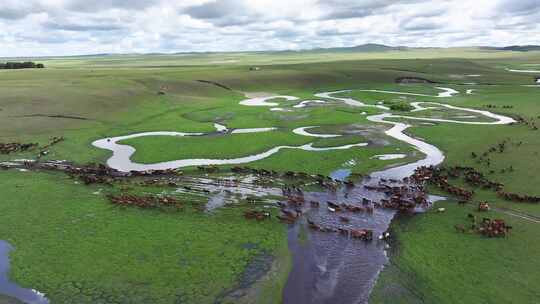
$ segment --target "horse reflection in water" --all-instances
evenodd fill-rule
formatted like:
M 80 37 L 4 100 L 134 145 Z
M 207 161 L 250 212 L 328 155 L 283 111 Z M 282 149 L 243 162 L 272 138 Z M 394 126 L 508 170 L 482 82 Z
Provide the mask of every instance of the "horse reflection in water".
M 293 260 L 293 266 L 283 293 L 284 303 L 366 303 L 376 278 L 388 258 L 385 252 L 386 242 L 377 238 L 386 232 L 396 211 L 391 209 L 374 208 L 372 212 L 352 212 L 345 209 L 334 213 L 335 208 L 328 206 L 336 206 L 331 202 L 338 202 L 343 205 L 353 205 L 363 201 L 378 202 L 387 198 L 384 193 L 366 188 L 367 184 L 378 184 L 379 179 L 371 179 L 353 187 L 343 188 L 337 191 L 305 193 L 305 200 L 317 203 L 312 203 L 302 219 L 291 225 L 288 234 L 289 247 Z M 350 231 L 360 228 L 373 231 L 374 240 L 370 242 L 354 239 L 347 235 L 310 230 L 308 220 L 324 227 L 334 227 L 341 231 Z

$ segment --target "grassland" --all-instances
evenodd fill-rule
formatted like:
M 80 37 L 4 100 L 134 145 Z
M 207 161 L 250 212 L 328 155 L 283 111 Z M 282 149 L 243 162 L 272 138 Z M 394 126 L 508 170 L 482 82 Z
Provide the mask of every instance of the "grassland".
M 437 204 L 447 210 L 443 215 L 432 212 L 411 218 L 395 221 L 393 225 L 397 240 L 391 263 L 383 272 L 372 297 L 371 303 L 483 303 L 535 303 L 540 296 L 538 288 L 532 283 L 540 279 L 540 273 L 535 269 L 533 260 L 540 250 L 536 241 L 539 237 L 539 223 L 507 214 L 506 210 L 536 217 L 540 216 L 540 206 L 536 204 L 522 204 L 503 201 L 491 191 L 480 191 L 476 189 L 475 201 L 488 201 L 497 209 L 485 214 L 477 213 L 475 204 L 464 207 L 457 206 L 456 200 Z M 504 126 L 490 127 L 441 124 L 434 126 L 413 129 L 412 134 L 428 140 L 445 151 L 447 165 L 473 166 L 491 179 L 504 183 L 506 191 L 539 195 L 537 170 L 538 158 L 537 148 L 540 144 L 537 132 L 526 126 Z M 496 111 L 507 114 L 517 114 L 536 120 L 540 112 L 536 101 L 534 88 L 500 86 L 479 88 L 484 93 L 470 100 L 456 98 L 452 104 L 482 108 L 485 104 L 498 105 Z M 456 233 L 454 224 L 468 224 L 467 217 L 468 213 L 495 218 L 502 218 L 515 228 L 507 239 L 487 239 L 479 236 Z M 490 166 L 471 157 L 471 152 L 481 154 L 504 140 L 510 140 L 509 148 L 503 152 L 490 153 Z M 501 109 L 503 105 L 510 105 L 514 109 Z M 515 169 L 511 172 L 507 170 L 510 165 Z
M 191 157 L 212 157 L 229 158 L 259 152 L 276 145 L 299 145 L 312 142 L 317 146 L 332 146 L 359 141 L 373 142 L 369 147 L 340 151 L 314 152 L 286 150 L 249 166 L 285 171 L 290 170 L 327 174 L 354 159 L 353 172 L 364 173 L 418 158 L 409 147 L 389 139 L 383 133 L 385 126 L 373 126 L 360 112 L 377 113 L 376 109 L 356 109 L 332 102 L 287 113 L 271 112 L 265 107 L 248 107 L 239 105 L 244 92 L 266 92 L 312 98 L 314 93 L 343 89 L 397 90 L 433 95 L 440 91 L 425 85 L 398 85 L 393 82 L 398 77 L 409 76 L 427 78 L 463 92 L 452 98 L 409 97 L 354 91 L 350 95 L 371 104 L 384 100 L 445 102 L 453 105 L 485 109 L 485 104 L 498 105 L 490 111 L 537 120 L 540 113 L 537 98 L 540 88 L 519 86 L 532 83 L 531 75 L 506 72 L 504 68 L 540 62 L 539 53 L 485 52 L 473 49 L 356 54 L 290 53 L 80 57 L 44 60 L 48 69 L 0 72 L 0 142 L 38 142 L 45 145 L 51 136 L 64 136 L 67 140 L 50 149 L 46 159 L 64 159 L 79 163 L 95 162 L 104 163 L 111 154 L 89 146 L 96 139 L 148 131 L 213 132 L 213 122 L 225 123 L 229 128 L 278 127 L 276 132 L 194 138 L 147 137 L 129 141 L 137 150 L 134 161 L 151 162 Z M 141 302 L 164 303 L 211 303 L 237 285 L 247 267 L 258 255 L 271 254 L 277 262 L 270 279 L 259 283 L 253 298 L 277 302 L 287 273 L 286 227 L 273 220 L 261 224 L 241 220 L 242 208 L 223 208 L 212 214 L 196 213 L 192 207 L 173 213 L 115 208 L 107 202 L 105 195 L 119 191 L 118 187 L 83 186 L 61 174 L 29 172 L 0 171 L 0 238 L 13 244 L 11 277 L 20 284 L 46 292 L 52 303 L 126 303 Z M 372 303 L 533 303 L 540 296 L 533 283 L 539 280 L 540 272 L 534 269 L 534 258 L 540 251 L 538 225 L 495 211 L 489 216 L 505 218 L 514 226 L 514 233 L 507 239 L 483 239 L 479 236 L 457 234 L 452 226 L 466 222 L 466 213 L 473 212 L 474 206 L 458 207 L 451 201 L 440 204 L 448 210 L 443 214 L 429 213 L 406 220 L 402 218 L 394 223 L 397 241 L 391 264 L 382 274 L 372 297 Z M 540 144 L 537 132 L 526 126 L 474 126 L 447 124 L 428 126 L 412 121 L 415 126 L 409 132 L 441 148 L 449 165 L 463 164 L 475 166 L 493 179 L 504 183 L 509 191 L 539 195 L 535 186 L 540 182 L 537 148 Z M 478 191 L 476 199 L 487 199 L 495 205 L 540 217 L 540 206 L 502 202 L 493 193 Z M 490 168 L 471 159 L 471 152 L 481 153 L 506 138 L 521 145 L 511 145 L 507 152 L 493 154 Z M 327 133 L 358 131 L 352 135 L 334 139 L 318 139 L 293 135 L 292 129 L 309 125 L 321 126 L 316 132 Z M 396 153 L 398 149 L 411 155 L 407 159 L 388 161 L 369 159 L 375 154 Z M 36 157 L 33 153 L 0 156 L 0 160 Z M 195 205 L 203 203 L 198 197 L 182 196 L 183 200 Z M 211 80 L 227 86 L 230 90 L 197 80 Z M 510 173 L 499 172 L 510 165 L 516 169 Z M 261 71 L 248 71 L 251 65 L 261 66 Z M 473 96 L 464 94 L 465 89 L 475 89 Z M 472 79 L 463 75 L 482 75 Z M 156 94 L 163 88 L 165 95 Z
M 214 215 L 203 214 L 187 208 L 183 211 L 168 213 L 147 210 L 125 209 L 114 207 L 101 195 L 93 194 L 100 189 L 82 186 L 61 175 L 39 173 L 12 172 L 3 174 L 3 199 L 1 207 L 2 235 L 17 249 L 11 257 L 14 268 L 12 277 L 23 285 L 48 292 L 48 296 L 53 303 L 90 303 L 133 302 L 172 303 L 180 299 L 192 302 L 212 302 L 221 292 L 233 285 L 251 259 L 262 252 L 270 252 L 283 245 L 283 236 L 286 227 L 274 221 L 263 224 L 238 220 L 240 216 L 238 210 L 226 209 Z M 109 193 L 116 189 L 104 189 Z

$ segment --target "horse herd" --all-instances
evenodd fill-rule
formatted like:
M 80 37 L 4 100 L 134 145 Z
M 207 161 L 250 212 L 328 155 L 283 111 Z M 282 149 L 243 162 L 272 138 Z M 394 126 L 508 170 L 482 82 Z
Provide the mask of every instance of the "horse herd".
M 428 206 L 427 196 L 422 182 L 417 182 L 406 177 L 404 180 L 379 179 L 376 183 L 366 183 L 359 185 L 369 191 L 374 191 L 384 194 L 384 198 L 376 201 L 364 197 L 355 202 L 344 202 L 308 200 L 302 188 L 294 186 L 283 186 L 282 191 L 285 200 L 276 202 L 280 209 L 276 218 L 286 224 L 294 224 L 305 215 L 308 226 L 311 230 L 324 233 L 338 233 L 353 239 L 358 239 L 368 242 L 373 240 L 373 230 L 333 224 L 333 225 L 318 223 L 311 217 L 311 210 L 320 212 L 324 212 L 328 215 L 335 217 L 337 223 L 347 224 L 351 222 L 353 214 L 363 214 L 368 216 L 374 213 L 376 209 L 390 209 L 402 212 L 412 212 L 418 205 Z M 244 218 L 262 221 L 271 218 L 271 213 L 264 210 L 252 209 L 244 212 Z M 346 182 L 335 181 L 327 177 L 314 176 L 321 186 L 332 182 L 337 185 L 341 184 L 348 188 L 357 186 L 352 181 Z M 382 233 L 381 239 L 387 237 L 389 233 Z M 335 191 L 332 187 L 329 191 Z M 318 209 L 325 207 L 322 211 Z
M 0 143 L 0 154 L 5 155 L 15 153 L 19 153 L 31 151 L 39 147 L 39 143 L 22 143 L 15 142 L 11 143 Z M 41 147 L 38 155 L 37 156 L 38 159 L 45 155 L 49 153 L 48 149 L 53 146 L 65 140 L 65 137 L 52 137 L 49 143 Z
M 168 196 L 159 196 L 153 195 L 145 196 L 141 196 L 126 194 L 119 195 L 109 195 L 108 198 L 110 202 L 116 205 L 127 207 L 137 207 L 145 209 L 157 208 L 162 207 L 172 207 L 178 209 L 182 208 L 183 204 L 179 200 L 174 197 Z
M 466 228 L 464 225 L 455 225 L 456 231 L 463 233 L 476 233 L 490 238 L 497 237 L 503 237 L 507 236 L 510 231 L 514 227 L 507 225 L 505 221 L 501 219 L 496 219 L 484 218 L 478 223 L 476 216 L 472 214 L 468 214 L 468 217 L 471 222 L 470 228 Z
M 462 198 L 467 201 L 471 200 L 475 190 L 469 190 L 465 188 L 451 185 L 449 181 L 450 178 L 456 179 L 462 177 L 465 183 L 472 187 L 476 188 L 481 187 L 482 189 L 495 191 L 499 197 L 509 201 L 524 203 L 540 203 L 540 197 L 526 194 L 518 194 L 504 191 L 504 184 L 490 180 L 482 173 L 471 167 L 461 167 L 463 166 L 447 167 L 442 166 L 440 167 L 422 167 L 417 169 L 413 177 L 419 179 L 424 180 L 436 187 L 446 192 Z
M 25 152 L 34 148 L 38 147 L 38 143 L 29 143 L 25 144 L 19 143 L 0 143 L 0 154 L 4 154 L 5 155 L 13 153 L 21 152 Z
M 282 188 L 282 194 L 286 198 L 285 202 L 277 202 L 281 212 L 277 217 L 280 221 L 290 224 L 295 223 L 306 211 L 305 205 L 315 210 L 324 205 L 328 212 L 337 216 L 338 222 L 345 223 L 351 222 L 348 213 L 357 213 L 372 214 L 376 208 L 391 209 L 403 212 L 410 212 L 420 205 L 428 205 L 425 184 L 434 186 L 461 199 L 460 203 L 468 203 L 474 195 L 474 190 L 452 185 L 450 180 L 461 178 L 469 187 L 494 190 L 501 198 L 511 201 L 520 202 L 540 203 L 540 197 L 505 192 L 503 184 L 491 181 L 480 172 L 471 167 L 441 167 L 421 167 L 415 170 L 413 175 L 402 180 L 380 179 L 377 184 L 369 183 L 363 185 L 367 190 L 382 192 L 387 197 L 377 202 L 365 199 L 356 203 L 306 201 L 301 187 L 288 184 Z M 142 183 L 146 184 L 162 184 L 162 177 L 181 176 L 182 171 L 172 169 L 143 171 L 122 172 L 100 164 L 93 164 L 78 166 L 64 162 L 50 161 L 38 161 L 24 161 L 21 166 L 31 169 L 52 170 L 61 171 L 88 184 L 110 184 L 133 177 L 151 177 Z M 342 186 L 356 187 L 353 181 L 339 181 L 323 175 L 314 175 L 302 172 L 294 172 L 290 171 L 282 173 L 270 170 L 245 167 L 230 167 L 230 172 L 237 174 L 248 174 L 273 180 L 277 178 L 298 180 L 304 185 L 308 180 L 329 191 L 335 191 Z M 113 204 L 124 206 L 134 206 L 142 208 L 170 207 L 181 208 L 182 204 L 173 197 L 161 196 L 139 196 L 127 194 L 107 196 Z M 320 224 L 311 219 L 307 219 L 310 229 L 321 232 L 333 232 L 370 242 L 373 238 L 373 231 L 366 229 L 353 229 L 341 227 L 331 227 Z M 484 221 L 482 233 L 491 236 L 507 235 L 502 231 L 507 229 L 505 224 L 499 220 Z M 4 154 L 31 150 L 39 146 L 36 144 L 0 144 L 0 153 Z M 244 214 L 244 218 L 262 221 L 271 217 L 271 212 L 256 210 L 247 210 Z M 489 153 L 504 152 L 509 142 L 505 140 L 479 156 L 473 153 L 473 158 L 487 158 Z M 215 166 L 202 166 L 197 169 L 204 174 L 221 172 L 225 169 Z M 44 152 L 51 146 L 65 140 L 61 137 L 54 137 L 49 144 L 40 149 Z M 489 211 L 489 204 L 485 202 L 479 204 L 479 211 Z M 179 186 L 175 181 L 166 181 L 166 185 Z M 0 167 L 6 169 L 12 166 L 0 163 Z M 361 178 L 360 174 L 353 178 Z

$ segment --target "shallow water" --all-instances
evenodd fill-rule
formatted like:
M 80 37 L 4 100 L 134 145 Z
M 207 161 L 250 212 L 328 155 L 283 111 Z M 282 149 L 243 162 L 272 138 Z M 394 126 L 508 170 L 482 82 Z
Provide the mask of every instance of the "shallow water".
M 342 136 L 343 135 L 335 134 L 320 134 L 310 133 L 305 130 L 316 128 L 320 127 L 318 126 L 310 126 L 306 127 L 303 127 L 292 130 L 294 131 L 292 132 L 298 135 L 313 137 L 324 138 L 333 138 Z
M 349 176 L 351 175 L 352 171 L 351 169 L 340 169 L 336 170 L 331 173 L 330 173 L 329 177 L 335 180 L 342 181 L 346 181 Z
M 367 243 L 331 233 L 307 231 L 305 218 L 290 227 L 288 234 L 289 247 L 293 258 L 293 266 L 283 293 L 284 303 L 366 303 L 378 275 L 387 259 L 385 249 L 387 243 L 375 241 Z M 368 116 L 367 119 L 373 122 L 392 125 L 385 133 L 389 136 L 412 145 L 417 150 L 427 156 L 423 159 L 413 163 L 372 173 L 363 183 L 351 188 L 342 188 L 335 192 L 310 192 L 305 194 L 306 201 L 314 200 L 320 202 L 321 208 L 305 210 L 307 217 L 325 226 L 373 229 L 376 237 L 386 231 L 395 214 L 393 210 L 375 210 L 373 214 L 357 214 L 339 213 L 351 218 L 349 223 L 340 222 L 338 216 L 327 209 L 326 201 L 355 204 L 365 198 L 377 201 L 384 198 L 384 194 L 366 189 L 363 184 L 375 184 L 382 178 L 399 180 L 410 175 L 420 166 L 439 165 L 444 159 L 444 155 L 438 148 L 419 139 L 408 136 L 404 132 L 411 125 L 386 120 L 393 118 L 403 118 L 424 121 L 444 122 L 464 124 L 491 125 L 512 123 L 513 119 L 486 111 L 458 107 L 445 104 L 417 102 L 412 104 L 416 111 L 423 111 L 430 108 L 421 105 L 428 104 L 479 114 L 494 119 L 492 122 L 470 122 L 396 115 L 389 113 Z M 188 166 L 209 165 L 242 164 L 264 159 L 284 149 L 297 149 L 315 152 L 319 151 L 342 150 L 358 147 L 365 147 L 367 143 L 360 143 L 335 147 L 317 148 L 310 144 L 299 146 L 279 146 L 259 154 L 232 159 L 186 159 L 147 165 L 134 163 L 129 159 L 135 152 L 134 147 L 118 144 L 119 141 L 147 136 L 202 136 L 207 134 L 201 133 L 161 132 L 145 132 L 136 134 L 98 140 L 92 144 L 96 147 L 113 151 L 113 156 L 106 162 L 109 166 L 120 171 L 170 169 Z M 225 181 L 221 184 L 198 179 L 193 181 L 193 188 L 199 187 L 201 192 L 209 191 L 213 194 L 207 205 L 207 210 L 212 210 L 221 206 L 234 196 L 273 196 L 281 194 L 279 189 L 254 186 L 237 186 L 236 181 Z M 49 303 L 45 296 L 34 290 L 22 288 L 9 281 L 7 274 L 9 269 L 8 253 L 12 249 L 7 242 L 0 241 L 0 294 L 5 294 L 27 303 Z M 363 107 L 372 107 L 384 110 L 388 108 L 381 105 L 367 105 L 351 98 L 338 98 L 331 95 L 347 91 L 339 91 L 316 94 L 321 98 L 337 100 L 352 106 Z M 305 130 L 315 127 L 302 127 L 294 130 L 296 134 L 315 137 L 334 137 L 339 135 L 310 133 Z M 338 180 L 346 180 L 352 171 L 347 169 L 340 169 L 332 172 L 332 177 Z M 273 106 L 266 101 L 277 97 L 265 97 L 245 102 L 246 105 Z M 231 133 L 269 132 L 276 128 L 234 129 Z M 221 133 L 228 132 L 227 126 L 215 124 L 216 130 Z M 455 94 L 452 89 L 445 89 L 444 97 Z M 247 185 L 252 183 L 248 180 L 237 182 Z M 290 96 L 282 97 L 288 100 L 298 100 Z M 400 94 L 405 93 L 384 91 L 385 93 Z
M 48 304 L 49 302 L 45 295 L 35 290 L 31 289 L 26 289 L 21 287 L 14 283 L 9 280 L 9 252 L 13 250 L 10 244 L 5 241 L 0 240 L 0 294 L 8 296 L 16 299 L 24 303 L 29 304 Z
M 288 240 L 293 259 L 293 266 L 283 293 L 283 303 L 338 303 L 342 304 L 355 303 L 366 303 L 379 272 L 387 261 L 385 250 L 386 243 L 376 241 L 369 243 L 349 239 L 339 234 L 306 231 L 305 218 L 290 227 Z M 411 104 L 417 112 L 433 108 L 422 106 L 427 104 L 479 114 L 493 119 L 493 122 L 478 122 L 404 116 L 385 113 L 368 116 L 367 119 L 373 122 L 392 125 L 384 134 L 411 145 L 427 157 L 416 162 L 372 173 L 363 183 L 351 188 L 343 188 L 335 192 L 317 192 L 305 193 L 306 201 L 314 200 L 320 202 L 320 208 L 305 210 L 307 217 L 321 224 L 336 227 L 351 227 L 374 230 L 376 237 L 386 231 L 395 214 L 394 210 L 375 210 L 374 214 L 346 214 L 351 220 L 347 223 L 339 222 L 339 218 L 325 207 L 327 201 L 356 204 L 364 198 L 379 201 L 384 198 L 384 194 L 366 190 L 365 184 L 375 184 L 381 179 L 393 179 L 400 180 L 411 175 L 417 167 L 437 165 L 443 162 L 444 154 L 436 147 L 419 139 L 414 138 L 404 133 L 410 126 L 404 123 L 387 121 L 392 118 L 403 118 L 423 121 L 486 125 L 507 124 L 515 121 L 511 118 L 480 110 L 470 109 L 432 102 L 417 102 Z M 196 136 L 205 135 L 200 133 L 150 132 L 100 140 L 93 143 L 97 147 L 113 151 L 113 155 L 107 162 L 110 167 L 123 171 L 137 170 L 172 169 L 188 166 L 211 165 L 242 164 L 264 159 L 284 149 L 298 149 L 306 151 L 319 151 L 340 150 L 366 146 L 366 142 L 336 147 L 317 148 L 310 144 L 299 146 L 278 146 L 260 154 L 232 159 L 186 159 L 147 165 L 132 163 L 130 158 L 136 150 L 132 147 L 118 144 L 117 141 L 144 136 Z M 210 210 L 222 206 L 233 193 L 219 185 L 202 184 L 205 190 L 215 193 L 206 206 Z M 369 105 L 351 98 L 333 97 L 334 94 L 349 92 L 342 91 L 319 93 L 315 97 L 339 101 L 354 107 L 369 107 L 388 110 L 384 105 Z M 240 103 L 247 106 L 263 106 L 274 107 L 280 104 L 267 101 L 278 97 L 290 101 L 299 99 L 291 96 L 267 96 L 243 101 Z M 460 92 L 447 88 L 437 88 L 444 91 L 435 96 L 411 93 L 371 90 L 366 91 L 405 95 L 414 95 L 436 97 L 450 97 Z M 325 137 L 338 136 L 333 134 L 314 134 L 306 131 L 310 126 L 294 129 L 294 133 L 305 136 Z M 333 172 L 333 178 L 346 180 L 351 170 L 341 169 Z M 242 131 L 234 130 L 233 133 L 243 132 L 262 129 L 246 129 Z M 257 192 L 261 190 L 248 187 L 247 192 Z
M 229 129 L 225 126 L 217 123 L 214 123 L 214 127 L 216 128 L 217 132 L 227 132 L 228 130 Z
M 316 148 L 311 144 L 300 146 L 279 146 L 259 154 L 230 159 L 187 159 L 149 164 L 140 164 L 132 162 L 130 158 L 137 151 L 133 147 L 117 143 L 123 140 L 148 136 L 201 136 L 205 133 L 159 132 L 144 132 L 129 135 L 98 140 L 91 144 L 96 147 L 113 151 L 113 156 L 107 160 L 107 165 L 120 171 L 139 171 L 173 169 L 191 166 L 218 165 L 232 165 L 249 163 L 266 158 L 284 149 L 298 149 L 311 152 L 349 149 L 355 147 L 362 147 L 368 144 L 362 143 L 337 147 L 321 148 Z M 421 151 L 436 154 L 440 152 L 435 153 L 437 149 L 432 146 L 407 136 L 402 132 L 410 126 L 386 121 L 385 118 L 402 118 L 425 121 L 483 125 L 500 124 L 507 124 L 515 121 L 511 118 L 485 111 L 465 108 L 445 104 L 430 102 L 411 102 L 415 112 L 436 108 L 434 107 L 423 107 L 422 104 L 429 104 L 447 108 L 480 114 L 495 120 L 491 122 L 458 121 L 454 120 L 431 118 L 414 117 L 385 113 L 367 117 L 367 119 L 375 122 L 395 124 L 393 128 L 386 132 L 386 134 L 414 146 Z M 360 101 L 350 98 L 333 97 L 335 94 L 350 92 L 350 90 L 319 93 L 314 95 L 320 98 L 336 100 L 355 107 L 372 107 L 384 110 L 389 109 L 382 105 L 368 105 Z M 266 96 L 243 100 L 240 104 L 251 106 L 273 106 L 279 104 L 266 101 L 278 98 L 289 100 L 299 100 L 292 96 Z M 294 134 L 315 137 L 337 137 L 337 134 L 315 134 L 307 132 L 310 126 L 293 129 Z M 250 129 L 237 129 L 232 131 L 233 134 L 245 133 L 264 132 L 275 130 L 275 128 L 254 128 Z M 459 92 L 450 88 L 436 87 L 444 91 L 436 97 L 450 97 Z M 388 91 L 370 90 L 363 90 L 385 93 L 407 95 L 418 95 L 419 94 Z M 227 130 L 226 126 L 215 124 L 215 128 L 221 132 Z M 443 161 L 441 155 L 432 155 Z
M 173 169 L 194 166 L 223 165 L 233 165 L 249 163 L 267 158 L 285 149 L 293 149 L 316 152 L 336 150 L 344 150 L 356 147 L 363 147 L 369 145 L 366 143 L 353 144 L 335 147 L 329 147 L 321 148 L 313 147 L 312 143 L 300 146 L 278 146 L 261 153 L 243 157 L 228 159 L 184 159 L 157 163 L 149 164 L 141 164 L 131 161 L 131 157 L 137 150 L 131 146 L 118 144 L 117 142 L 126 138 L 126 136 L 99 140 L 91 143 L 96 147 L 112 151 L 113 155 L 107 160 L 107 165 L 112 168 L 123 172 Z M 143 136 L 136 133 L 132 138 Z M 151 132 L 153 134 L 160 132 Z M 180 133 L 172 132 L 171 133 L 179 134 Z M 181 135 L 173 135 L 176 136 L 183 136 Z
M 292 96 L 268 96 L 264 97 L 259 97 L 247 99 L 240 102 L 241 105 L 250 106 L 261 106 L 274 107 L 279 106 L 279 103 L 275 102 L 268 102 L 268 100 L 279 99 L 284 99 L 287 101 L 294 101 L 299 100 L 299 98 Z
M 236 129 L 231 132 L 233 134 L 239 134 L 256 133 L 260 133 L 274 131 L 278 129 L 274 127 L 269 127 L 267 128 L 256 128 L 240 129 Z
M 307 101 L 303 101 L 297 105 L 293 106 L 293 108 L 302 108 L 306 107 L 309 103 L 325 103 L 325 101 L 321 100 L 305 100 Z
M 403 132 L 411 126 L 403 123 L 385 121 L 384 119 L 394 117 L 392 114 L 386 113 L 384 114 L 369 116 L 368 120 L 381 123 L 391 124 L 394 126 L 385 132 L 385 134 L 396 139 L 407 143 L 411 145 L 426 156 L 425 158 L 413 163 L 374 173 L 371 175 L 378 178 L 385 178 L 402 179 L 411 175 L 416 168 L 423 166 L 437 165 L 443 162 L 444 156 L 441 150 L 432 145 L 415 138 L 408 136 Z
M 353 90 L 342 90 L 340 91 L 326 92 L 315 94 L 316 97 L 321 98 L 336 100 L 344 103 L 351 106 L 356 107 L 370 107 L 377 108 L 383 110 L 389 110 L 389 108 L 385 106 L 381 105 L 372 105 L 366 104 L 362 102 L 352 98 L 339 97 L 335 97 L 334 95 L 344 93 L 348 93 L 352 91 Z
M 453 105 L 430 102 L 414 102 L 410 104 L 415 108 L 414 112 L 430 109 L 434 109 L 437 107 L 424 107 L 420 104 L 431 104 L 450 109 L 479 114 L 493 119 L 495 121 L 489 122 L 460 121 L 455 120 L 443 119 L 432 118 L 414 117 L 403 115 L 398 115 L 386 116 L 388 117 L 405 118 L 415 120 L 427 121 L 438 122 L 446 122 L 460 124 L 487 125 L 501 125 L 513 123 L 516 121 L 510 117 L 500 115 L 487 111 L 467 108 L 454 106 Z
M 539 73 L 540 75 L 540 70 L 528 70 L 512 69 L 505 69 L 510 72 L 525 73 Z
M 402 92 L 398 91 L 378 90 L 360 90 L 358 91 L 368 92 L 381 93 L 390 94 L 407 95 L 412 96 L 431 97 L 442 98 L 447 97 L 451 97 L 456 94 L 459 94 L 459 91 L 457 91 L 451 88 L 435 87 L 436 88 L 443 91 L 437 95 L 431 95 L 415 93 Z
M 329 303 L 352 304 L 368 302 L 369 296 L 379 274 L 387 260 L 385 248 L 386 243 L 376 241 L 366 243 L 330 233 L 311 232 L 304 221 L 299 221 L 289 229 L 288 242 L 293 258 L 293 267 L 283 293 L 283 303 L 288 304 Z M 411 126 L 403 123 L 386 121 L 385 119 L 399 117 L 388 113 L 369 116 L 368 120 L 379 123 L 390 124 L 394 126 L 386 131 L 387 135 L 411 145 L 427 157 L 416 162 L 372 173 L 362 184 L 350 189 L 343 189 L 337 192 L 309 193 L 306 197 L 306 201 L 314 200 L 320 202 L 321 208 L 307 211 L 307 217 L 316 222 L 334 227 L 352 227 L 373 230 L 376 236 L 387 230 L 395 214 L 393 210 L 375 210 L 374 215 L 360 214 L 347 215 L 351 221 L 346 224 L 337 221 L 338 217 L 326 208 L 326 201 L 356 203 L 363 198 L 379 201 L 384 198 L 383 194 L 365 189 L 364 184 L 377 184 L 382 178 L 400 180 L 413 174 L 415 169 L 422 166 L 438 165 L 444 161 L 444 154 L 437 147 L 415 138 L 408 136 L 403 132 Z M 477 124 L 509 124 L 513 119 L 484 111 L 467 109 L 438 104 L 450 108 L 470 111 L 496 119 L 494 122 Z M 347 175 L 347 171 L 337 170 L 332 173 L 338 178 Z M 465 123 L 457 121 L 426 119 L 419 118 L 419 120 Z M 416 103 L 417 109 L 422 110 L 421 103 Z M 333 98 L 330 93 L 324 98 Z
M 444 158 L 442 152 L 432 145 L 413 139 L 412 143 L 420 150 L 427 154 L 426 158 L 417 162 L 373 173 L 359 184 L 351 188 L 344 187 L 335 192 L 311 192 L 305 194 L 305 201 L 316 201 L 320 203 L 320 208 L 305 210 L 305 217 L 323 226 L 360 229 L 370 229 L 374 231 L 375 240 L 368 243 L 332 233 L 312 232 L 308 227 L 304 218 L 289 227 L 288 242 L 293 261 L 293 266 L 283 292 L 283 304 L 336 304 L 349 304 L 367 303 L 372 289 L 380 272 L 388 261 L 386 250 L 389 244 L 376 238 L 387 231 L 397 211 L 385 209 L 375 209 L 373 214 L 340 212 L 339 215 L 348 217 L 351 222 L 343 223 L 336 214 L 328 210 L 326 201 L 358 205 L 363 198 L 378 201 L 388 197 L 383 193 L 366 189 L 363 185 L 377 185 L 381 179 L 400 179 L 412 175 L 419 166 L 438 165 Z M 341 169 L 333 172 L 330 177 L 344 181 L 350 174 L 351 170 Z M 400 132 L 408 125 L 397 124 L 388 132 L 396 137 L 407 136 Z M 429 196 L 429 202 L 435 202 L 442 197 Z M 416 212 L 423 212 L 420 207 Z
M 326 202 L 344 202 L 357 205 L 364 197 L 377 202 L 386 197 L 383 193 L 367 190 L 364 185 L 378 183 L 379 178 L 367 178 L 363 183 L 351 188 L 343 188 L 335 192 L 312 192 L 304 194 L 306 201 L 316 201 L 320 202 L 320 208 L 305 210 L 305 216 L 289 228 L 288 235 L 289 249 L 292 255 L 293 265 L 283 292 L 283 303 L 287 304 L 338 303 L 342 304 L 355 303 L 367 303 L 371 291 L 382 268 L 388 261 L 386 250 L 388 246 L 386 242 L 377 240 L 368 243 L 352 239 L 342 235 L 333 233 L 325 233 L 309 230 L 305 217 L 324 226 L 359 229 L 373 229 L 375 239 L 386 231 L 396 213 L 394 210 L 380 209 L 375 209 L 373 214 L 341 212 L 337 215 L 328 210 Z M 351 222 L 344 223 L 340 220 L 339 216 L 346 216 Z M 347 172 L 337 170 L 334 174 L 343 174 Z
M 282 108 L 276 107 L 278 108 L 271 108 L 270 111 L 277 112 L 292 112 L 292 110 Z
M 239 177 L 234 176 L 226 177 L 218 180 L 207 178 L 184 177 L 182 180 L 183 185 L 189 187 L 189 191 L 183 187 L 176 190 L 176 193 L 188 193 L 192 194 L 197 192 L 205 196 L 210 196 L 206 205 L 206 211 L 212 211 L 218 208 L 222 207 L 228 203 L 234 203 L 247 198 L 258 198 L 264 200 L 268 197 L 278 197 L 282 195 L 282 188 L 270 187 L 263 185 L 259 185 L 255 182 L 257 177 L 250 175 Z M 270 200 L 268 205 L 274 205 L 275 200 Z
M 408 155 L 404 154 L 385 154 L 381 155 L 376 155 L 371 158 L 382 160 L 388 160 L 401 159 L 406 157 Z

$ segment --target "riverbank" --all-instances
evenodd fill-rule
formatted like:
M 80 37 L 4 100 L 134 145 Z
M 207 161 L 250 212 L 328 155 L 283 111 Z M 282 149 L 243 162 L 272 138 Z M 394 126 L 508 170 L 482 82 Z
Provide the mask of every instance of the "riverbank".
M 10 265 L 9 256 L 13 248 L 7 241 L 0 240 L 0 295 L 5 295 L 4 300 L 9 303 L 20 303 L 43 304 L 49 304 L 49 302 L 45 295 L 34 289 L 26 289 L 11 281 L 9 277 Z M 0 297 L 0 303 L 4 303 L 2 297 Z
M 472 204 L 460 206 L 454 200 L 438 203 L 436 207 L 445 208 L 445 212 L 441 214 L 432 211 L 409 219 L 399 218 L 392 224 L 397 244 L 392 254 L 390 263 L 381 274 L 371 298 L 372 303 L 535 303 L 540 296 L 538 289 L 532 282 L 538 282 L 540 274 L 533 269 L 534 261 L 530 259 L 540 253 L 540 246 L 536 240 L 540 239 L 539 225 L 534 219 L 540 215 L 540 208 L 538 204 L 510 202 L 503 200 L 491 191 L 472 188 L 457 180 L 450 182 L 476 191 Z M 472 166 L 492 180 L 503 183 L 506 191 L 540 195 L 536 186 L 540 181 L 536 173 L 540 169 L 537 148 L 540 144 L 538 133 L 527 124 L 510 126 L 494 126 L 493 128 L 439 125 L 426 129 L 413 129 L 411 134 L 424 138 L 443 150 L 447 156 L 445 164 L 449 166 Z M 469 213 L 477 216 L 503 219 L 514 227 L 508 237 L 500 239 L 488 239 L 475 234 L 465 234 L 456 232 L 455 225 L 468 225 L 467 217 Z M 522 95 L 511 111 L 526 117 L 537 117 L 540 113 L 535 96 Z M 518 88 L 491 88 L 496 92 L 489 102 L 500 112 L 508 110 L 502 108 L 518 93 Z M 491 211 L 481 214 L 476 212 L 478 201 L 488 201 L 492 207 Z M 506 141 L 505 150 L 489 152 L 490 148 L 495 147 Z M 466 103 L 480 108 L 487 101 L 475 100 Z M 487 152 L 483 160 L 473 157 L 473 152 L 480 156 Z M 456 100 L 461 106 L 465 101 Z
M 513 226 L 513 232 L 505 239 L 487 239 L 475 234 L 468 235 L 455 232 L 454 225 L 466 223 L 467 214 L 476 212 L 473 206 L 458 206 L 455 201 L 438 202 L 436 207 L 447 209 L 443 215 L 433 211 L 410 218 L 397 218 L 392 225 L 392 231 L 396 240 L 390 259 L 390 264 L 385 267 L 371 296 L 370 303 L 512 303 L 535 303 L 540 294 L 536 286 L 524 282 L 535 282 L 540 278 L 539 274 L 531 269 L 534 262 L 529 258 L 540 253 L 540 246 L 530 241 L 538 236 L 538 224 L 520 220 L 502 213 L 492 211 L 489 216 L 503 219 Z

